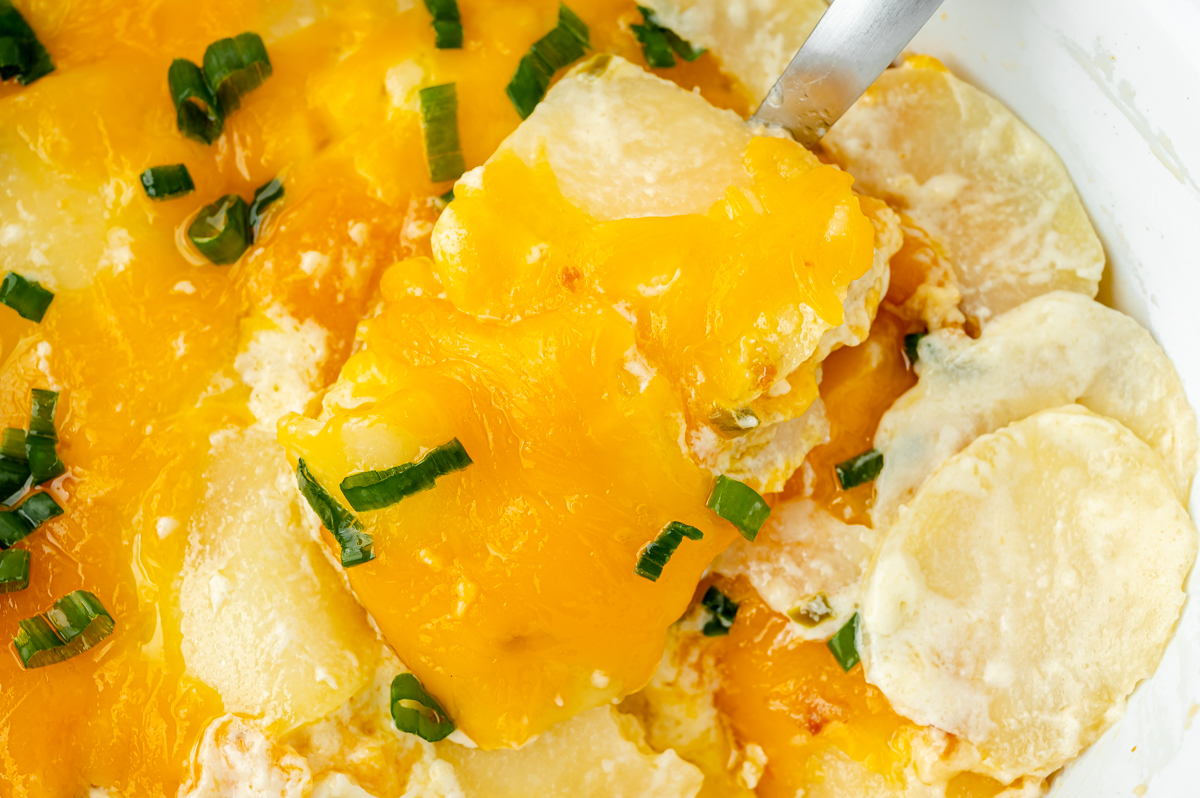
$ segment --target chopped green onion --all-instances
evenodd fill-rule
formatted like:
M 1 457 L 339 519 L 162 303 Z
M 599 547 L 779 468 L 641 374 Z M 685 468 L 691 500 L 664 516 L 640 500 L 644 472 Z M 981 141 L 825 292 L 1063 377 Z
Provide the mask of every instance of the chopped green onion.
M 44 522 L 63 514 L 63 510 L 50 493 L 42 492 L 31 496 L 18 506 L 14 512 L 28 524 L 31 530 L 36 530 Z
M 38 39 L 36 34 L 10 0 L 0 0 L 0 80 L 7 80 L 16 77 L 22 85 L 27 85 L 55 70 L 55 66 L 48 52 Z
M 13 428 L 6 428 L 0 441 L 0 504 L 12 505 L 30 485 L 30 471 L 25 450 L 26 434 L 24 430 Z
M 248 221 L 253 241 L 258 238 L 262 221 L 268 207 L 285 195 L 281 178 L 277 177 L 255 190 L 252 202 L 249 204 Z
M 454 201 L 455 198 L 454 189 L 452 188 L 444 194 L 439 197 L 444 203 L 448 204 Z
M 86 651 L 110 635 L 115 625 L 114 620 L 95 595 L 79 589 L 59 599 L 47 613 L 20 621 L 18 634 L 13 639 L 19 656 L 25 668 L 41 667 L 63 661 Z
M 672 48 L 678 56 L 689 62 L 693 62 L 706 52 L 706 48 L 700 47 L 696 47 L 689 42 L 683 39 L 671 30 L 664 28 L 664 33 Z
M 188 229 L 188 237 L 200 252 L 211 262 L 217 265 L 226 265 L 236 262 L 252 242 L 248 218 L 248 206 L 240 196 L 230 194 L 203 208 Z
M 391 711 L 394 723 L 400 731 L 417 735 L 428 742 L 436 742 L 445 738 L 455 730 L 455 726 L 439 703 L 425 691 L 415 676 L 410 673 L 403 673 L 396 676 L 392 682 L 390 695 Z
M 224 121 L 224 113 L 209 87 L 201 68 L 194 63 L 185 59 L 175 59 L 169 67 L 168 76 L 169 90 L 177 112 L 177 129 L 187 137 L 210 145 L 221 135 Z
M 49 493 L 37 493 L 27 499 L 14 510 L 0 512 L 0 549 L 7 549 L 36 530 L 44 522 L 62 514 L 63 510 Z
M 58 438 L 54 423 L 54 418 L 58 397 L 58 392 L 42 389 L 33 389 L 31 393 L 31 417 L 28 434 L 41 436 L 57 441 Z
M 506 92 L 522 119 L 527 118 L 544 97 L 555 72 L 582 57 L 590 46 L 588 27 L 577 15 L 560 2 L 558 23 L 555 28 L 532 45 L 528 53 L 522 57 L 517 70 L 507 87 Z
M 46 311 L 54 298 L 54 294 L 36 281 L 31 281 L 10 270 L 0 284 L 0 303 L 9 306 L 25 319 L 40 323 Z
M 721 475 L 716 480 L 706 506 L 721 517 L 734 524 L 748 541 L 753 542 L 759 530 L 770 514 L 771 509 L 757 492 L 743 483 Z
M 140 177 L 146 195 L 150 198 L 156 200 L 169 200 L 184 196 L 194 191 L 195 187 L 186 165 L 182 164 L 150 167 L 143 172 Z
M 213 96 L 217 98 L 224 113 L 228 114 L 239 108 L 241 97 L 260 86 L 272 73 L 272 67 L 264 44 L 260 36 L 252 32 L 245 32 L 235 37 L 219 40 L 209 45 L 205 52 L 203 60 L 203 73 Z
M 30 428 L 25 440 L 25 452 L 32 478 L 34 484 L 42 484 L 65 473 L 65 466 L 57 454 L 56 445 L 58 438 L 54 423 L 54 415 L 58 397 L 58 392 L 41 389 L 32 390 Z
M 432 488 L 439 477 L 464 469 L 473 463 L 471 459 L 456 437 L 446 444 L 436 447 L 414 462 L 383 470 L 360 472 L 346 477 L 339 486 L 350 505 L 357 511 L 377 510 L 393 505 L 413 494 Z
M 338 502 L 317 482 L 308 469 L 303 459 L 299 459 L 297 466 L 297 478 L 300 491 L 310 506 L 337 541 L 341 549 L 341 562 L 344 568 L 359 565 L 374 559 L 372 538 L 364 532 L 364 527 L 358 519 Z
M 728 635 L 736 616 L 739 605 L 714 586 L 710 586 L 702 599 L 702 605 L 712 614 L 712 618 L 705 624 L 702 630 L 703 634 L 710 637 Z
M 859 623 L 859 617 L 856 612 L 846 624 L 827 641 L 827 646 L 844 671 L 847 672 L 860 662 L 860 657 L 857 647 L 857 635 Z
M 9 427 L 4 430 L 0 443 L 0 457 L 21 462 L 26 462 L 25 446 L 26 436 L 25 430 Z
M 787 614 L 794 621 L 807 628 L 813 628 L 833 616 L 834 612 L 825 594 L 821 592 L 810 597 L 797 606 L 789 610 Z
M 423 125 L 427 161 L 432 182 L 438 182 L 457 179 L 465 170 L 457 126 L 457 97 L 454 83 L 420 89 L 419 96 Z
M 911 366 L 919 360 L 918 349 L 918 343 L 929 333 L 914 333 L 905 335 L 904 340 L 904 351 Z
M 675 66 L 676 61 L 664 29 L 652 21 L 654 15 L 651 10 L 642 6 L 638 6 L 645 24 L 639 25 L 632 25 L 631 29 L 641 45 L 644 57 L 649 66 L 655 68 L 669 68 Z
M 685 537 L 694 540 L 701 540 L 704 534 L 697 528 L 678 522 L 673 521 L 666 525 L 651 542 L 645 545 L 639 552 L 634 571 L 638 575 L 655 582 L 661 575 L 663 569 Z
M 18 549 L 11 549 L 0 553 L 0 593 L 8 593 L 21 591 L 28 587 L 30 576 L 31 555 L 28 550 Z
M 880 474 L 884 464 L 883 454 L 875 448 L 835 465 L 835 470 L 839 483 L 844 491 L 872 481 Z
M 463 39 L 463 30 L 459 11 L 456 0 L 424 0 L 426 7 L 433 17 L 432 26 L 435 32 L 435 48 L 440 49 L 461 49 Z

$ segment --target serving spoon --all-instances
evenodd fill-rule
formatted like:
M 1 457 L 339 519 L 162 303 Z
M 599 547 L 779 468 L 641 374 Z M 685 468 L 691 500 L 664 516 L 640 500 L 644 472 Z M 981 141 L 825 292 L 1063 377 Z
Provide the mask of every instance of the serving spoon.
M 785 127 L 799 143 L 810 147 L 816 144 L 869 86 L 894 60 L 941 4 L 942 0 L 834 0 L 753 116 L 756 121 Z

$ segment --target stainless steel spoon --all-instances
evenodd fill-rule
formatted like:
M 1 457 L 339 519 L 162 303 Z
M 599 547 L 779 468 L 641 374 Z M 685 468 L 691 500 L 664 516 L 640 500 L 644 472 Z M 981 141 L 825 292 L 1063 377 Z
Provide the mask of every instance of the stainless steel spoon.
M 758 121 L 785 127 L 799 143 L 813 146 L 898 55 L 941 4 L 942 0 L 834 0 L 752 118 Z

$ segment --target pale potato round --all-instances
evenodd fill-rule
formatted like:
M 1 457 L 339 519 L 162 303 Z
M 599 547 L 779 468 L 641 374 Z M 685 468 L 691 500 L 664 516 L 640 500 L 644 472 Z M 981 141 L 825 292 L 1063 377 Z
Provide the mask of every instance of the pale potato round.
M 1053 150 L 1000 102 L 955 77 L 932 58 L 920 56 L 885 72 L 823 139 L 822 146 L 857 179 L 859 189 L 897 204 L 943 246 L 957 270 L 965 313 L 982 323 L 1036 295 L 1059 289 L 1072 290 L 1094 298 L 1105 262 L 1104 252 L 1064 166 Z
M 974 744 L 983 756 L 976 769 L 1006 783 L 1023 775 L 1046 776 L 1074 757 L 1122 714 L 1128 693 L 1155 669 L 1184 601 L 1183 581 L 1196 554 L 1196 530 L 1159 455 L 1121 424 L 1074 405 L 1042 412 L 978 439 L 939 469 L 889 530 L 865 577 L 860 647 L 868 681 L 881 688 L 897 711 L 916 722 L 948 731 Z
M 1179 499 L 1186 502 L 1196 465 L 1197 447 L 1196 420 L 1173 365 L 1147 331 L 1130 318 L 1076 293 L 1057 292 L 1036 298 L 994 320 L 976 341 L 955 330 L 942 330 L 923 339 L 919 347 L 919 383 L 896 402 L 882 418 L 874 443 L 884 455 L 884 468 L 876 482 L 876 495 L 871 513 L 875 528 L 884 529 L 893 522 L 898 506 L 911 500 L 924 481 L 945 461 L 976 438 L 1041 410 L 1076 402 L 1123 423 L 1162 457 Z

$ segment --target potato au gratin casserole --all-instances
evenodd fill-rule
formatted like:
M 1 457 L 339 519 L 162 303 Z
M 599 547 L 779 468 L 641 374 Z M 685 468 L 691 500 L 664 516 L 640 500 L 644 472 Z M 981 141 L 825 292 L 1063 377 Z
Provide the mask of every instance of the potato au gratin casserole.
M 1106 257 L 1062 162 L 1015 114 L 926 55 L 909 55 L 885 72 L 812 152 L 781 131 L 746 121 L 827 7 L 821 0 L 214 0 L 207 2 L 0 0 L 0 493 L 0 632 L 0 796 L 71 798 L 450 798 L 522 796 L 1032 798 L 1121 716 L 1129 693 L 1155 670 L 1178 619 L 1197 543 L 1186 505 L 1196 467 L 1196 422 L 1172 363 L 1138 322 L 1095 301 Z

